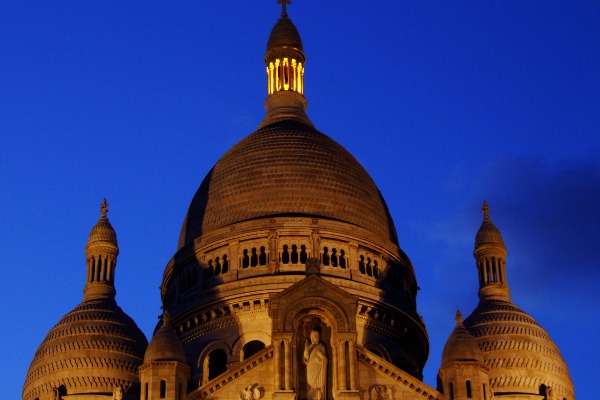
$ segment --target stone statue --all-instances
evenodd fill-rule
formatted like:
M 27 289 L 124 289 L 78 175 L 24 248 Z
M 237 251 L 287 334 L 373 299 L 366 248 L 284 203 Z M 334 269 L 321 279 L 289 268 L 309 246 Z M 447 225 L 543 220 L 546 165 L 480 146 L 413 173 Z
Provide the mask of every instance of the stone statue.
M 303 356 L 303 361 L 306 365 L 307 395 L 307 400 L 326 400 L 327 376 L 327 358 L 325 345 L 320 342 L 320 335 L 318 331 L 312 330 L 310 334 L 310 339 L 306 340 Z

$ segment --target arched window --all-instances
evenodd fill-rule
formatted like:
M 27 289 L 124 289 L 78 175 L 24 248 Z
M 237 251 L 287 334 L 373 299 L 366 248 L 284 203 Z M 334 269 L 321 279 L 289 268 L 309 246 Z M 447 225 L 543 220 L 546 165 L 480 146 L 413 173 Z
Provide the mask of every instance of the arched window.
M 339 265 L 340 267 L 345 269 L 346 267 L 345 251 L 344 250 L 340 250 Z
M 453 383 L 451 383 L 450 382 L 449 387 L 450 400 L 454 400 L 455 396 L 454 395 Z
M 365 265 L 364 256 L 362 255 L 360 255 L 359 266 L 359 271 L 363 274 L 365 274 L 366 270 L 365 269 Z
M 265 248 L 266 247 L 262 246 L 260 247 L 259 264 L 259 265 L 263 266 L 267 264 L 267 257 L 266 253 Z
M 338 265 L 338 257 L 336 248 L 332 248 L 331 253 L 332 251 L 331 258 L 331 264 L 333 267 L 337 267 Z
M 226 369 L 227 357 L 225 351 L 221 349 L 215 349 L 208 355 L 209 359 L 208 365 L 209 375 L 209 380 L 211 380 L 225 372 L 227 368 Z
M 545 397 L 543 398 L 546 399 L 547 391 L 547 386 L 545 384 L 541 384 L 539 387 L 539 394 Z
M 466 392 L 467 398 L 472 398 L 472 394 L 471 383 L 468 379 L 466 382 Z
M 300 263 L 305 264 L 307 259 L 306 247 L 305 245 L 301 245 L 300 258 Z
M 229 267 L 229 262 L 226 254 L 223 255 L 223 260 L 222 273 L 226 273 L 228 271 Z
M 166 380 L 161 380 L 160 385 L 160 393 L 159 398 L 162 399 L 166 398 Z
M 297 264 L 299 259 L 299 255 L 297 250 L 297 246 L 296 245 L 292 245 L 291 260 L 292 264 Z
M 323 265 L 328 266 L 329 266 L 330 262 L 330 259 L 328 247 L 324 247 L 323 250 Z
M 287 245 L 283 245 L 282 260 L 281 260 L 283 264 L 288 264 L 289 262 L 289 254 L 288 247 Z
M 242 348 L 242 355 L 241 359 L 243 360 L 247 359 L 265 348 L 265 344 L 262 342 L 258 340 L 252 340 L 245 344 Z
M 258 265 L 258 257 L 256 248 L 252 248 L 251 253 L 250 263 L 251 267 L 254 267 Z

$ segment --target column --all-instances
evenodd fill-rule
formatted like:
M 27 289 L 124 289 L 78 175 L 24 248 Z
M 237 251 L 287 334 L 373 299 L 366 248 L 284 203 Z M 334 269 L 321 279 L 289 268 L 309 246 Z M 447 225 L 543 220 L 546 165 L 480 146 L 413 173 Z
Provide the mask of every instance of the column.
M 340 383 L 340 390 L 347 390 L 347 377 L 346 373 L 347 369 L 346 362 L 346 340 L 338 340 L 338 359 Z
M 284 339 L 284 349 L 285 371 L 285 390 L 292 390 L 291 383 L 291 370 L 292 366 L 291 359 L 291 339 Z
M 209 360 L 210 356 L 211 355 L 207 354 L 203 362 L 203 368 L 202 383 L 203 385 L 209 382 Z
M 275 371 L 275 390 L 281 390 L 281 340 L 277 338 L 273 343 L 274 345 L 274 351 Z
M 350 390 L 357 390 L 357 372 L 356 367 L 357 369 L 356 361 L 357 355 L 356 350 L 355 341 L 356 340 L 352 339 L 348 341 L 349 345 L 349 353 L 350 375 Z

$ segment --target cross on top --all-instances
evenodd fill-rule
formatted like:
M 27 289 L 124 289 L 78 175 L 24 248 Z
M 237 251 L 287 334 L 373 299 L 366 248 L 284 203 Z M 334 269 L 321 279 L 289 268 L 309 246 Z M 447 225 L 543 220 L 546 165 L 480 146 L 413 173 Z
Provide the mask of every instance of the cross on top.
M 104 198 L 103 202 L 102 202 L 100 207 L 101 211 L 101 217 L 106 218 L 106 217 L 108 210 L 108 205 L 106 198 Z
M 482 208 L 482 211 L 484 215 L 484 219 L 486 220 L 489 220 L 490 218 L 489 216 L 490 212 L 488 202 L 484 200 Z
M 286 7 L 287 5 L 291 4 L 291 0 L 278 0 L 278 5 L 279 3 L 282 7 L 282 16 L 287 16 Z

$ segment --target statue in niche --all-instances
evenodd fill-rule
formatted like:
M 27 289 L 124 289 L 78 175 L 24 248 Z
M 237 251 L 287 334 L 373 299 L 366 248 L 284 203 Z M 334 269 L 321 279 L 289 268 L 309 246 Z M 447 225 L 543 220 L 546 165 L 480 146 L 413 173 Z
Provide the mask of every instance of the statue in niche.
M 326 347 L 320 340 L 320 333 L 316 330 L 310 331 L 310 339 L 306 339 L 303 355 L 303 361 L 306 366 L 307 396 L 308 400 L 326 400 L 327 376 L 327 361 Z

